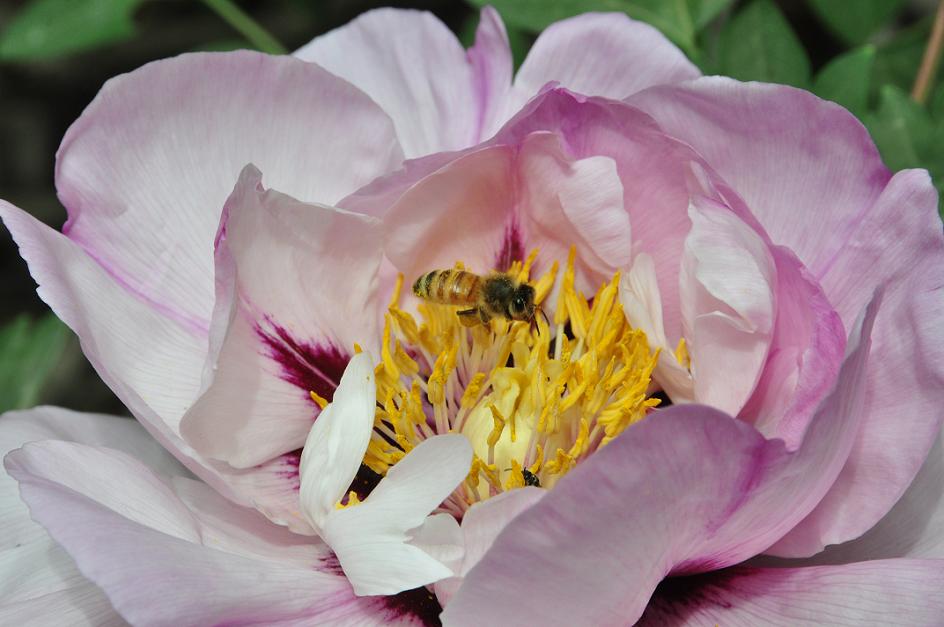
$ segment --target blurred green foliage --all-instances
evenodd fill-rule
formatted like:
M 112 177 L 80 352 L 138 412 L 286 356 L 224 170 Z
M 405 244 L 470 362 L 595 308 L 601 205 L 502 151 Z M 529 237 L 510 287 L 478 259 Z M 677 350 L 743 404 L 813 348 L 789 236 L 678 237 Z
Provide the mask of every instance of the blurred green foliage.
M 677 45 L 707 74 L 723 74 L 740 79 L 782 83 L 807 89 L 848 109 L 866 125 L 891 170 L 914 167 L 928 168 L 939 190 L 944 190 L 944 86 L 937 86 L 925 106 L 915 101 L 910 94 L 931 33 L 933 2 L 894 0 L 467 0 L 467 6 L 450 4 L 447 10 L 464 46 L 472 45 L 481 6 L 492 5 L 500 12 L 506 24 L 516 67 L 520 65 L 538 34 L 553 22 L 589 11 L 619 12 L 653 25 Z M 9 18 L 0 28 L 0 63 L 23 65 L 74 56 L 131 40 L 162 36 L 138 24 L 143 5 L 163 4 L 158 0 L 24 0 L 15 11 L 0 12 Z M 67 329 L 51 315 L 34 320 L 23 314 L 0 329 L 0 410 L 29 406 L 41 401 L 51 373 L 55 372 L 72 338 Z M 229 28 L 194 46 L 198 49 L 223 51 L 246 47 L 276 53 L 284 50 L 283 45 L 254 19 L 264 0 L 174 0 L 177 7 L 201 6 L 207 17 L 214 15 Z M 341 11 L 339 2 L 296 0 L 280 5 L 308 18 L 294 28 L 310 38 L 330 26 L 323 14 Z M 372 8 L 370 1 L 359 4 L 357 10 Z
M 131 17 L 134 11 L 144 0 L 34 0 L 25 6 L 6 27 L 0 37 L 0 60 L 26 60 L 51 58 L 102 46 L 129 38 L 136 32 Z
M 0 329 L 0 411 L 30 407 L 40 402 L 40 394 L 47 379 L 63 357 L 71 333 L 68 328 L 51 313 L 35 321 L 26 314 L 22 314 Z

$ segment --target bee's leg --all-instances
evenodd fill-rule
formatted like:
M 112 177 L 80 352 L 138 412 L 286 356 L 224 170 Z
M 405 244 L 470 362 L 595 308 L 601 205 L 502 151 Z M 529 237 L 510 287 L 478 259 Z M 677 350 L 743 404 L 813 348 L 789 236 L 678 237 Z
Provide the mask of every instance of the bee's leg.
M 458 317 L 461 324 L 466 327 L 473 327 L 481 323 L 480 314 L 480 310 L 477 308 L 471 308 L 473 309 L 461 310 L 457 312 Z

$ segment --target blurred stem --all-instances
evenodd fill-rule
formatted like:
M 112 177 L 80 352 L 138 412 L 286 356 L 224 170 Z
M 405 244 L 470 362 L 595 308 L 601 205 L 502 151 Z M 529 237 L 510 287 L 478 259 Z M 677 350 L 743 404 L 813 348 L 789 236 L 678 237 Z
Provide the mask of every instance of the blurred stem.
M 920 104 L 925 104 L 934 80 L 944 46 L 944 0 L 940 0 L 936 11 L 931 34 L 912 91 L 912 98 Z
M 203 0 L 204 4 L 209 7 L 260 51 L 272 54 L 287 54 L 287 49 L 273 36 L 241 9 L 231 0 Z

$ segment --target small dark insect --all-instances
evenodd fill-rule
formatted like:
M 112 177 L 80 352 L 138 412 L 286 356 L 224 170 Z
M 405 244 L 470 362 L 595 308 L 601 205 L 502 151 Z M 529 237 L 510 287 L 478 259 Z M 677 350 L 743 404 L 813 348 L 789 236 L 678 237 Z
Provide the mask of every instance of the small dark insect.
M 540 487 L 540 481 L 538 477 L 528 469 L 523 469 L 522 473 L 525 485 L 528 486 Z
M 532 328 L 536 326 L 536 312 L 545 313 L 534 303 L 535 291 L 531 285 L 518 281 L 508 273 L 496 272 L 483 277 L 463 269 L 432 270 L 417 278 L 413 285 L 413 293 L 418 297 L 434 303 L 470 307 L 457 312 L 461 323 L 465 326 L 474 326 L 487 323 L 494 317 L 502 317 L 509 320 L 530 322 Z

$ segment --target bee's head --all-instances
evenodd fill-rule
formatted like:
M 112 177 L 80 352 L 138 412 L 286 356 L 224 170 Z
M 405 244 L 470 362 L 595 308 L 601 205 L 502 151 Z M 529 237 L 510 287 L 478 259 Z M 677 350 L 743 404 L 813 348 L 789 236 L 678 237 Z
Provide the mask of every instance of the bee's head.
M 523 283 L 515 289 L 508 306 L 508 314 L 511 319 L 521 321 L 530 321 L 534 319 L 535 303 L 534 305 L 535 291 L 531 284 Z

